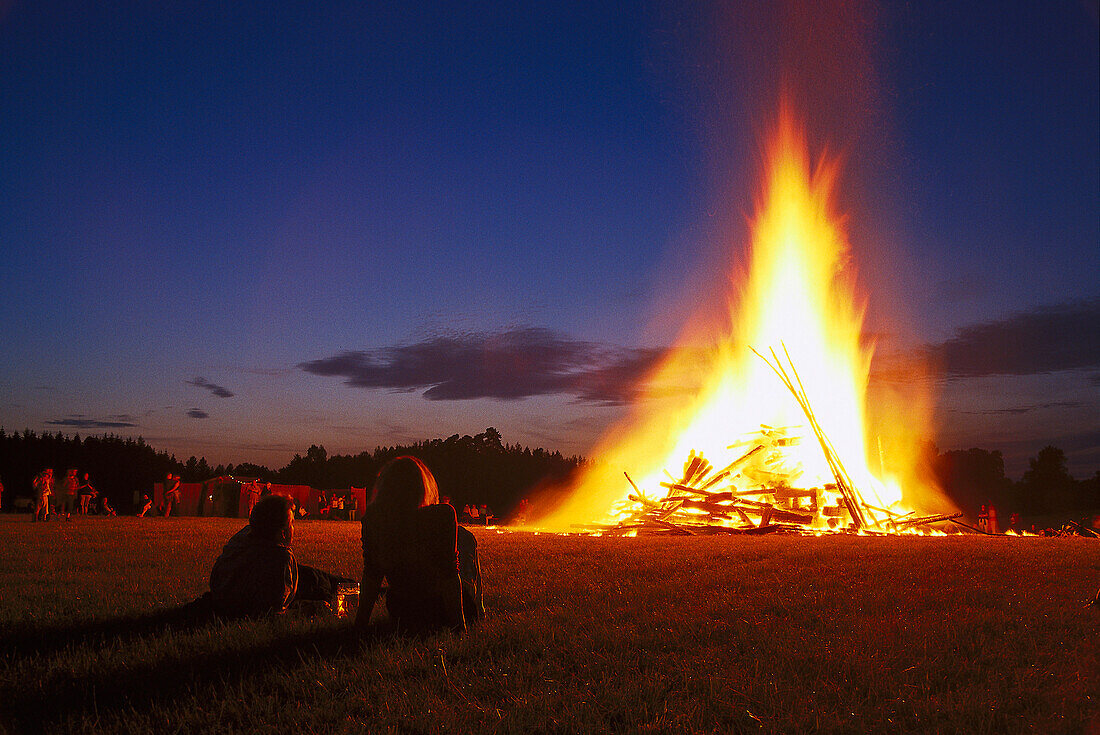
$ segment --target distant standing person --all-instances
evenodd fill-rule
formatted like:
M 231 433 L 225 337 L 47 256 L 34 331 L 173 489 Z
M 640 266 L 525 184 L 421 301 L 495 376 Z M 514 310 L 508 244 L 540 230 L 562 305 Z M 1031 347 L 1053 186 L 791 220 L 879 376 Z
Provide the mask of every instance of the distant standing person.
M 165 485 L 164 502 L 164 517 L 169 517 L 174 506 L 178 505 L 180 501 L 180 477 L 172 474 L 168 474 Z
M 89 473 L 85 473 L 82 482 L 78 488 L 80 513 L 83 515 L 89 514 L 91 501 L 97 494 L 95 488 L 90 484 Z
M 74 468 L 67 470 L 66 475 L 62 482 L 60 497 L 60 501 L 58 509 L 59 515 L 63 515 L 66 519 L 71 521 L 72 512 L 76 506 L 79 486 L 78 470 Z
M 35 503 L 34 515 L 32 521 L 47 520 L 49 515 L 49 499 L 53 489 L 53 470 L 48 468 L 41 471 L 35 478 L 33 484 Z
M 459 526 L 453 506 L 438 504 L 438 487 L 432 474 L 422 460 L 402 455 L 382 466 L 374 485 L 371 499 L 362 516 L 363 577 L 359 609 L 355 625 L 361 630 L 367 628 L 384 579 L 389 581 L 386 604 L 389 614 L 400 627 L 413 631 L 449 628 L 460 632 L 483 616 L 481 577 L 474 536 L 466 529 Z
M 261 496 L 261 487 L 258 479 L 249 482 L 246 486 L 247 496 L 247 514 L 251 517 L 252 510 L 258 502 Z

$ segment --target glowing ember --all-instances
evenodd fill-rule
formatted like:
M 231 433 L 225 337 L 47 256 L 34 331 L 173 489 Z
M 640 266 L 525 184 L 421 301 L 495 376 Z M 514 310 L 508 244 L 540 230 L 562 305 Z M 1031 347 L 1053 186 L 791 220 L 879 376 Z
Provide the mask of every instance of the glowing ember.
M 831 198 L 838 167 L 829 161 L 813 167 L 800 130 L 785 110 L 769 146 L 764 186 L 752 223 L 750 271 L 730 309 L 730 323 L 718 342 L 703 348 L 686 336 L 650 379 L 645 397 L 634 408 L 631 415 L 593 451 L 600 464 L 589 469 L 564 504 L 538 524 L 552 529 L 581 524 L 624 532 L 644 527 L 683 531 L 695 528 L 759 529 L 779 523 L 819 529 L 848 527 L 896 530 L 918 524 L 902 521 L 900 484 L 884 474 L 880 449 L 875 450 L 877 474 L 869 467 L 867 447 L 877 445 L 865 422 L 864 407 L 872 349 L 861 345 L 863 310 L 855 293 L 842 218 L 833 211 Z M 775 369 L 783 370 L 812 409 L 813 423 Z M 769 362 L 752 353 L 755 346 Z M 665 470 L 680 467 L 674 477 Z

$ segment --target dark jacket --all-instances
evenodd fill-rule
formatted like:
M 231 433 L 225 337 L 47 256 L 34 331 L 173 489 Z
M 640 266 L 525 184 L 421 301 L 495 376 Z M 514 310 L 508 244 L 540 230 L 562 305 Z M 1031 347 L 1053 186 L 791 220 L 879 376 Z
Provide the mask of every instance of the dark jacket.
M 211 600 L 215 613 L 230 617 L 251 616 L 283 612 L 294 599 L 298 583 L 298 565 L 289 547 L 275 542 L 252 538 L 251 526 L 247 526 L 230 539 L 215 562 L 210 577 Z
M 364 568 L 362 595 L 371 602 L 378 596 L 383 577 L 389 581 L 386 603 L 391 616 L 407 623 L 416 623 L 431 627 L 444 624 L 445 605 L 442 596 L 446 581 L 459 579 L 459 566 L 457 545 L 457 524 L 454 508 L 449 505 L 431 505 L 404 512 L 388 513 L 373 504 L 367 507 L 362 519 L 362 541 Z

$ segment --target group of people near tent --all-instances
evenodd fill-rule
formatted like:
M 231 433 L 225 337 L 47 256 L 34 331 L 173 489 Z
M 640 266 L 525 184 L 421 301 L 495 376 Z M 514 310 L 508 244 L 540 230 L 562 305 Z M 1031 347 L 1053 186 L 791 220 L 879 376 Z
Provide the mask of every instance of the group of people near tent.
M 435 478 L 422 460 L 405 455 L 391 460 L 378 473 L 370 500 L 362 515 L 363 574 L 355 626 L 365 628 L 382 593 L 389 615 L 401 629 L 416 631 L 443 629 L 462 631 L 484 615 L 480 567 L 473 533 L 459 525 L 454 507 L 441 502 Z M 210 591 L 202 599 L 221 617 L 246 617 L 282 613 L 301 603 L 332 601 L 339 587 L 355 581 L 298 563 L 291 549 L 295 516 L 293 500 L 278 494 L 261 498 L 251 510 L 248 525 L 232 536 L 214 563 L 210 577 Z
M 321 491 L 317 499 L 318 519 L 325 520 L 353 520 L 356 515 L 356 500 L 354 495 L 334 492 L 330 497 L 325 491 Z

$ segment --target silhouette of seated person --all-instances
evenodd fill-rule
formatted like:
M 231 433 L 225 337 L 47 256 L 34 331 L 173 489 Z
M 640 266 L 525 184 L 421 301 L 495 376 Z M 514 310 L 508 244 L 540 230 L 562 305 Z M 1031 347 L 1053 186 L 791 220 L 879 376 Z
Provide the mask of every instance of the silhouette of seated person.
M 484 615 L 480 570 L 474 537 L 468 530 L 458 525 L 455 510 L 450 504 L 438 504 L 439 494 L 435 479 L 424 463 L 414 457 L 402 456 L 390 461 L 380 470 L 362 518 L 363 577 L 356 628 L 366 629 L 385 580 L 389 585 L 385 596 L 387 612 L 400 630 L 417 633 L 447 628 L 461 632 Z
M 100 514 L 110 517 L 116 517 L 117 513 L 107 496 L 103 496 L 100 500 Z
M 225 546 L 213 566 L 210 577 L 210 602 L 214 613 L 223 617 L 244 617 L 284 613 L 293 602 L 309 600 L 331 601 L 335 595 L 337 584 L 355 582 L 296 562 L 290 547 L 293 534 L 294 503 L 284 496 L 270 495 L 259 500 L 253 508 L 247 526 L 233 536 Z
M 137 515 L 139 517 L 143 517 L 153 508 L 153 502 L 147 494 L 143 494 L 140 502 L 141 508 Z

